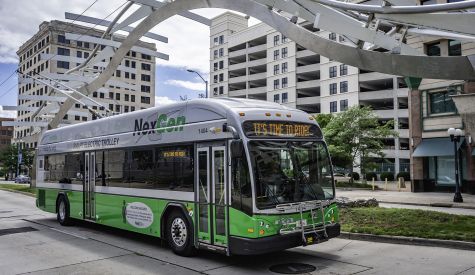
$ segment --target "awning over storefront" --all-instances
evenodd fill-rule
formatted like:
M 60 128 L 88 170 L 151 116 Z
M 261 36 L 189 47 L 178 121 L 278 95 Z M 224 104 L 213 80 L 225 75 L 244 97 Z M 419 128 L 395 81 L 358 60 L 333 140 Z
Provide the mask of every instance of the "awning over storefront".
M 423 139 L 421 143 L 417 146 L 413 153 L 413 157 L 421 157 L 444 156 L 454 156 L 454 150 L 453 143 L 448 136 L 447 138 L 439 138 Z M 463 136 L 458 144 L 458 150 L 464 141 Z

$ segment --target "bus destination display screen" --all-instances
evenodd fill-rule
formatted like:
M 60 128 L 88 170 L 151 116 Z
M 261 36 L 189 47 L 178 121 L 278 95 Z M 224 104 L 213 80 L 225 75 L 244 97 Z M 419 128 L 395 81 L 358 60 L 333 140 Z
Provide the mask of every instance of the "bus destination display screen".
M 243 128 L 245 133 L 247 137 L 264 138 L 321 138 L 322 136 L 321 131 L 316 124 L 311 124 L 298 122 L 276 121 L 247 121 L 243 123 Z

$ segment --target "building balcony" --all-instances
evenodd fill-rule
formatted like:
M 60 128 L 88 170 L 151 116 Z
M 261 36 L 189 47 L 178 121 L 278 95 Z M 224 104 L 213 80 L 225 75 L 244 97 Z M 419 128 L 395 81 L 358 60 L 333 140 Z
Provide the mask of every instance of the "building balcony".
M 251 68 L 249 67 L 265 66 L 267 61 L 267 59 L 266 58 L 263 58 L 255 60 L 252 61 L 239 63 L 237 64 L 233 64 L 229 66 L 229 71 L 244 69 L 248 67 Z
M 231 58 L 243 55 L 250 54 L 258 52 L 266 51 L 267 50 L 267 46 L 266 44 L 263 44 L 259 45 L 243 49 L 231 52 L 229 52 L 229 58 Z
M 228 79 L 229 84 L 233 84 L 245 82 L 247 81 L 247 75 L 242 75 L 244 76 L 232 77 Z
M 320 86 L 320 80 L 309 80 L 311 81 L 307 81 L 297 82 L 297 89 L 304 89 L 319 88 Z
M 375 113 L 378 117 L 383 118 L 388 118 L 403 117 L 407 118 L 408 116 L 408 109 L 395 109 L 397 110 L 392 109 L 388 109 L 386 110 L 374 110 Z
M 367 100 L 386 99 L 390 99 L 394 97 L 395 90 L 391 89 L 389 90 L 380 90 L 376 91 L 360 92 L 359 95 L 359 99 L 362 100 Z
M 264 87 L 258 87 L 254 88 L 237 90 L 229 91 L 229 93 L 228 93 L 230 97 L 244 97 L 247 95 L 257 95 L 266 94 L 267 90 L 266 86 L 262 86 Z
M 298 75 L 299 74 L 313 72 L 320 71 L 320 64 L 311 64 L 309 65 L 301 66 L 297 67 L 296 71 Z
M 297 106 L 313 105 L 320 104 L 320 96 L 314 96 L 312 97 L 307 97 L 297 98 L 297 103 L 296 101 Z
M 308 50 L 304 50 L 300 51 L 297 51 L 296 56 L 297 59 L 302 58 L 304 58 L 312 56 L 317 55 L 315 52 Z
M 377 72 L 369 72 L 371 73 L 367 73 L 359 74 L 359 81 L 362 82 L 378 80 L 383 79 L 391 79 L 395 76 L 391 75 Z
M 267 74 L 266 72 L 262 72 L 262 73 L 251 74 L 248 76 L 248 80 L 251 81 L 253 81 L 263 79 L 265 80 L 267 78 Z

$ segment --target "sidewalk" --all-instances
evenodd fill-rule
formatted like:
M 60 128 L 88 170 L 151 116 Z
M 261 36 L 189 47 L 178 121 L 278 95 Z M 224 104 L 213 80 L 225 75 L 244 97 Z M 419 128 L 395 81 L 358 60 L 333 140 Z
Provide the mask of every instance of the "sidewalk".
M 337 188 L 336 193 L 336 197 L 345 197 L 351 199 L 365 199 L 374 198 L 381 203 L 390 203 L 414 205 L 441 207 L 449 207 L 471 209 L 475 209 L 475 195 L 463 194 L 462 195 L 464 202 L 462 203 L 454 203 L 453 201 L 454 193 L 448 193 L 424 192 L 419 193 L 407 192 L 388 191 L 356 190 L 355 189 L 349 190 L 341 189 Z

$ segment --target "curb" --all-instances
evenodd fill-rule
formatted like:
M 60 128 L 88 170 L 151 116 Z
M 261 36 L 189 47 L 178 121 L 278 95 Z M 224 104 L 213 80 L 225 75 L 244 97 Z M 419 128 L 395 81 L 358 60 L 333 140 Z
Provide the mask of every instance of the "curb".
M 376 235 L 361 233 L 342 232 L 338 238 L 343 239 L 356 240 L 376 242 L 396 244 L 411 245 L 423 246 L 438 247 L 449 248 L 454 249 L 475 251 L 475 242 L 471 242 L 451 240 L 430 239 L 414 237 L 395 236 L 383 235 Z
M 435 207 L 433 208 L 439 207 L 454 208 L 471 209 L 475 210 L 475 206 L 460 205 L 456 204 L 448 203 L 421 203 L 401 202 L 381 201 L 377 201 L 380 203 L 392 204 L 411 205 L 418 206 L 422 206 Z
M 4 188 L 0 188 L 1 191 L 5 191 L 15 193 L 22 194 L 27 196 L 34 197 L 36 198 L 36 194 L 34 194 L 26 192 L 15 190 L 8 189 Z

